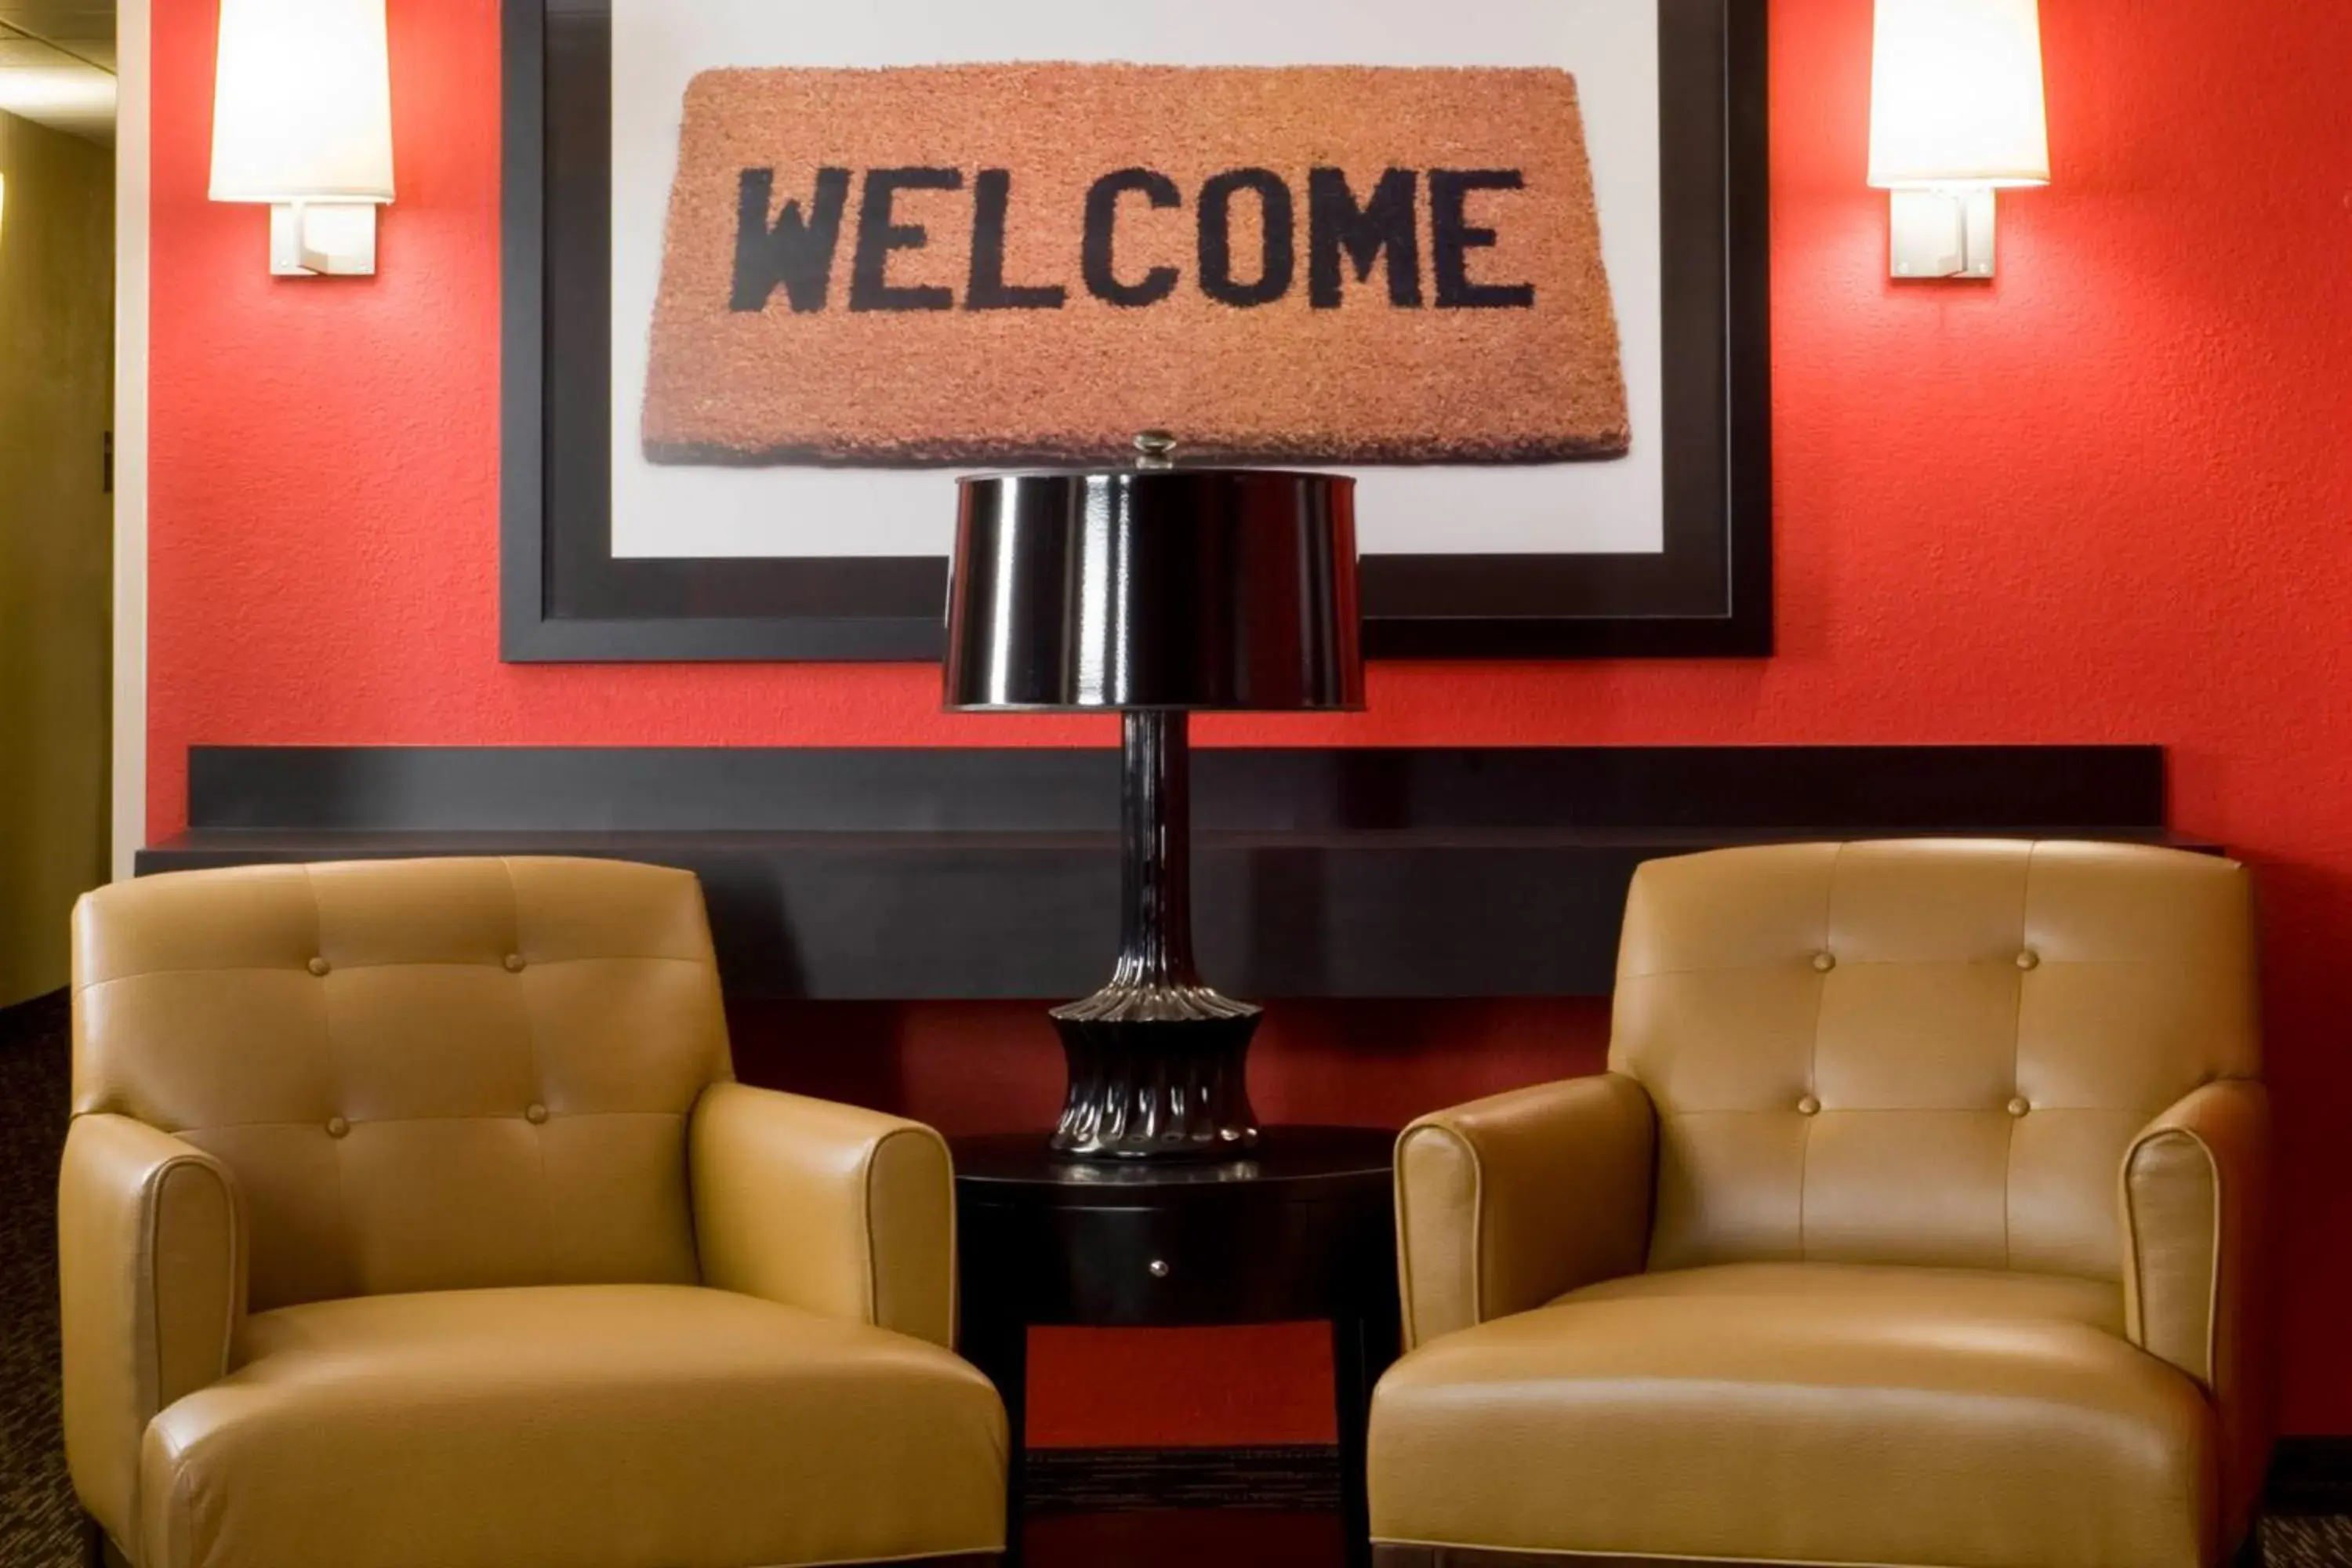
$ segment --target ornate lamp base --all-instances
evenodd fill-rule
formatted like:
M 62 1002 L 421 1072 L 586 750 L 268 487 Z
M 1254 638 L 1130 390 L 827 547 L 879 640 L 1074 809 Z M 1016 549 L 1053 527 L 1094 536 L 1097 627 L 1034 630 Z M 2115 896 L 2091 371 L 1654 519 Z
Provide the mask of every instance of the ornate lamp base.
M 1051 1143 L 1055 1151 L 1087 1158 L 1122 1159 L 1219 1158 L 1242 1155 L 1256 1146 L 1260 1131 L 1246 1088 L 1246 1053 L 1262 1015 L 1258 1007 L 1224 997 L 1203 986 L 1139 988 L 1114 984 L 1091 998 L 1056 1009 L 1051 1014 L 1063 1042 L 1069 1071 L 1066 1102 Z

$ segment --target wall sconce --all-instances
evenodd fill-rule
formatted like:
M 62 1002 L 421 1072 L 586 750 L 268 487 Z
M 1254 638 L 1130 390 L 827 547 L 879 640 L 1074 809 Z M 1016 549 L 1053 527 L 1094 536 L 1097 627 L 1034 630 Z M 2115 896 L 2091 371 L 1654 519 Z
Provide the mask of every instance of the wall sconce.
M 271 273 L 279 276 L 370 275 L 375 272 L 377 207 L 394 199 L 387 36 L 384 0 L 221 0 L 210 196 L 215 202 L 269 204 Z
M 1869 184 L 1892 194 L 1892 272 L 1895 279 L 1991 279 L 1995 272 L 1995 192 L 2001 188 L 2047 185 L 2050 176 L 2038 0 L 1875 0 Z

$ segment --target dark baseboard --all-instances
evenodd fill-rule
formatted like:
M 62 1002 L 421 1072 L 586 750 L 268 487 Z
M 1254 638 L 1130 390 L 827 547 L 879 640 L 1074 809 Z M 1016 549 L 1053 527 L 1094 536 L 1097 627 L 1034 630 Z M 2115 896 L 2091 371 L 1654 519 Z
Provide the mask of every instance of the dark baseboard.
M 1336 1447 L 1283 1447 L 1085 1449 L 1032 1449 L 1027 1458 L 1028 1509 L 1040 1513 L 1119 1513 L 1185 1509 L 1228 1509 L 1290 1512 L 1334 1511 L 1339 1506 L 1339 1460 Z M 2265 1499 L 2265 1511 L 2276 1515 L 2352 1514 L 2352 1436 L 2303 1436 L 2280 1441 Z
M 1336 1512 L 1339 1507 L 1338 1449 L 1328 1446 L 1087 1449 L 1031 1448 L 1025 1459 L 1026 1508 L 1030 1513 L 1076 1514 L 1121 1513 L 1192 1509 L 1225 1509 L 1291 1513 Z
M 2279 1515 L 2352 1514 L 2352 1436 L 2297 1436 L 2282 1439 L 2277 1445 L 2265 1497 L 2266 1510 Z

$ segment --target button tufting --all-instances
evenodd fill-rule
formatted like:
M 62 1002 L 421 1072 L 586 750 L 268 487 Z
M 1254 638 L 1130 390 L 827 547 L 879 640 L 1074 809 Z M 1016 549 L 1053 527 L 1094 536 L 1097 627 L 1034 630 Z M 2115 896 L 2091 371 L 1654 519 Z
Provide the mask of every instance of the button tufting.
M 2018 968 L 2023 971 L 2031 971 L 2038 967 L 2041 961 L 2039 954 L 2032 950 L 2020 952 L 2015 961 Z
M 1822 1109 L 1818 1098 L 1809 1094 L 1801 1098 L 1797 1104 L 1797 1109 L 1800 1114 L 1810 1117 L 1818 1113 Z
M 1837 962 L 1833 954 L 1826 952 L 1816 953 L 1812 960 L 1812 966 L 1817 972 L 1827 973 L 1834 969 Z
M 528 1107 L 525 1112 L 526 1119 L 533 1124 L 543 1124 L 549 1120 L 550 1112 L 543 1104 L 534 1103 Z
M 345 1137 L 351 1130 L 349 1121 L 341 1116 L 334 1116 L 330 1119 L 326 1125 L 326 1129 L 331 1137 L 338 1139 Z
M 2014 1118 L 2021 1118 L 2027 1115 L 2032 1108 L 2030 1102 L 2021 1096 L 2011 1100 L 2008 1103 L 2007 1108 L 2009 1114 Z
M 509 973 L 521 973 L 526 966 L 526 961 L 520 953 L 509 953 L 503 960 L 503 966 Z
M 307 966 L 309 973 L 315 976 L 323 977 L 331 972 L 331 964 L 321 956 L 315 956 L 309 960 Z

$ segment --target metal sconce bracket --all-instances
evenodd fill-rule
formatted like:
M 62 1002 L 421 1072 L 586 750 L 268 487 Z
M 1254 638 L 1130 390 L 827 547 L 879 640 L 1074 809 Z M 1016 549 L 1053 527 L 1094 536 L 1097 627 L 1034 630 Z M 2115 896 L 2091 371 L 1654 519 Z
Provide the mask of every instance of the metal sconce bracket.
M 376 272 L 377 206 L 371 203 L 295 203 L 272 205 L 270 226 L 271 273 L 278 277 L 371 276 Z
M 1960 279 L 1975 280 L 1991 280 L 1996 271 L 1996 195 L 1990 186 L 1969 188 L 1896 189 L 1891 193 L 1891 276 L 1899 280 Z

